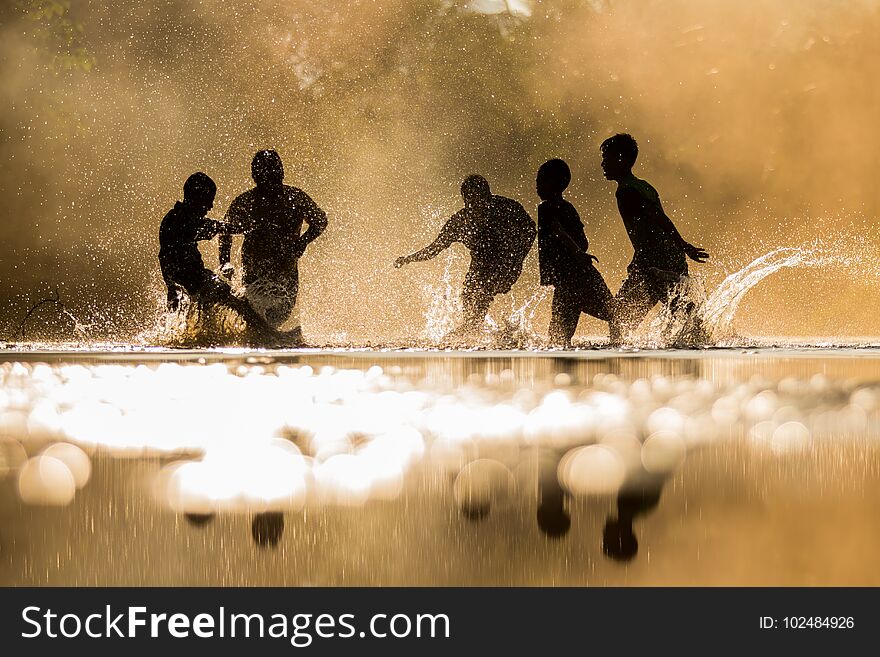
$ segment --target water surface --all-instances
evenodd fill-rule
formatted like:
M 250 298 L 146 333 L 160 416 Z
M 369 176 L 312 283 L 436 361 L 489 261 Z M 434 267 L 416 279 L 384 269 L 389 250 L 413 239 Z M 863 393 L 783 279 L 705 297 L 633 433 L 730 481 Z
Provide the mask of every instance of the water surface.
M 518 352 L 313 352 L 182 351 L 4 352 L 0 398 L 3 458 L 0 467 L 0 582 L 15 585 L 878 585 L 873 559 L 880 547 L 880 353 L 875 348 L 755 350 Z M 73 477 L 25 478 L 24 468 L 65 463 Z M 63 450 L 76 445 L 86 456 L 91 475 L 82 483 L 82 463 Z M 635 546 L 618 528 L 631 522 Z

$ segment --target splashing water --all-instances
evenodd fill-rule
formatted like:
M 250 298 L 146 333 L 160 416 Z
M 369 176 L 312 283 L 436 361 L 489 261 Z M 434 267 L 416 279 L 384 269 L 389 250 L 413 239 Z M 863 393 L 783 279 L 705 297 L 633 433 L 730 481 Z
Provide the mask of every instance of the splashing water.
M 849 270 L 857 268 L 858 264 L 850 257 L 839 255 L 833 247 L 817 244 L 801 247 L 781 247 L 757 258 L 741 269 L 727 276 L 710 295 L 706 294 L 701 277 L 694 275 L 684 278 L 674 287 L 672 295 L 683 300 L 676 313 L 663 306 L 634 341 L 637 345 L 655 348 L 674 347 L 684 348 L 723 344 L 737 338 L 732 326 L 735 315 L 741 302 L 747 293 L 772 274 L 787 268 L 839 267 Z
M 244 295 L 253 308 L 274 328 L 299 326 L 299 314 L 295 304 L 295 296 L 291 291 L 294 287 L 289 281 L 264 278 L 256 281 L 247 288 Z
M 678 301 L 674 306 L 661 304 L 657 312 L 642 331 L 633 337 L 634 346 L 650 348 L 694 348 L 711 343 L 711 334 L 707 331 L 704 318 L 707 300 L 702 280 L 699 276 L 683 276 L 673 287 L 669 297 Z
M 500 348 L 533 348 L 541 346 L 543 341 L 534 328 L 534 319 L 539 306 L 550 293 L 550 287 L 542 286 L 526 300 L 524 304 L 518 307 L 515 300 L 511 300 L 512 309 L 501 331 L 495 338 Z
M 786 268 L 832 266 L 850 269 L 855 266 L 851 259 L 835 254 L 836 249 L 816 243 L 801 247 L 782 247 L 760 256 L 741 269 L 728 275 L 711 294 L 707 294 L 702 278 L 698 275 L 683 277 L 673 288 L 672 297 L 680 300 L 673 307 L 661 305 L 629 342 L 633 346 L 643 348 L 691 348 L 721 344 L 737 339 L 732 324 L 740 303 L 748 292 L 772 274 Z M 539 307 L 549 294 L 549 288 L 541 287 L 520 306 L 512 299 L 509 315 L 499 323 L 488 317 L 479 341 L 480 346 L 508 349 L 515 348 L 541 348 L 545 342 L 532 326 Z M 462 310 L 457 288 L 453 280 L 453 258 L 451 254 L 445 264 L 440 283 L 424 288 L 429 300 L 424 337 L 433 344 L 440 344 L 448 333 L 454 329 Z
M 164 299 L 157 302 L 156 318 L 151 327 L 138 334 L 134 340 L 136 344 L 186 348 L 209 347 L 220 345 L 234 345 L 245 338 L 245 327 L 241 319 L 230 311 L 218 306 L 204 306 L 184 299 L 176 312 L 169 312 L 164 309 Z
M 503 349 L 519 349 L 540 347 L 543 341 L 533 328 L 534 318 L 540 305 L 549 293 L 549 288 L 541 287 L 520 305 L 512 296 L 509 314 L 499 322 L 487 315 L 481 333 L 468 339 L 475 346 Z M 425 315 L 426 325 L 421 337 L 430 344 L 441 346 L 457 346 L 453 344 L 446 345 L 449 335 L 461 322 L 463 310 L 457 282 L 453 280 L 454 257 L 451 253 L 446 260 L 441 278 L 438 284 L 429 284 L 423 289 L 429 305 Z
M 824 267 L 843 270 L 868 279 L 880 279 L 875 256 L 839 242 L 825 243 L 817 241 L 803 246 L 777 248 L 755 259 L 740 270 L 728 274 L 711 293 L 706 291 L 704 281 L 699 274 L 681 278 L 673 290 L 673 296 L 681 300 L 673 308 L 660 304 L 627 342 L 628 346 L 653 349 L 717 346 L 741 346 L 755 341 L 737 335 L 732 324 L 741 303 L 747 293 L 767 278 L 783 269 Z M 395 345 L 402 347 L 421 347 L 495 349 L 541 349 L 546 347 L 545 333 L 535 328 L 535 320 L 552 291 L 550 287 L 539 287 L 522 302 L 510 294 L 508 311 L 495 310 L 495 318 L 488 316 L 481 331 L 463 341 L 452 340 L 449 336 L 463 320 L 457 254 L 449 253 L 445 259 L 440 279 L 423 287 L 426 307 L 424 328 L 419 337 L 411 342 Z M 155 319 L 151 328 L 137 335 L 134 344 L 175 347 L 236 346 L 247 342 L 243 322 L 230 310 L 201 308 L 185 303 L 177 313 L 165 313 L 164 296 L 157 293 Z M 345 332 L 323 337 L 330 340 L 329 345 L 349 342 Z M 293 319 L 298 323 L 295 309 Z
M 729 337 L 733 318 L 745 294 L 766 278 L 782 269 L 803 266 L 818 266 L 828 260 L 820 254 L 803 248 L 780 248 L 756 259 L 742 269 L 728 276 L 705 302 L 703 313 L 703 321 L 710 335 L 716 340 Z
M 425 314 L 426 326 L 422 336 L 431 344 L 439 344 L 443 338 L 455 328 L 462 313 L 462 306 L 459 294 L 453 282 L 453 270 L 454 256 L 450 253 L 446 259 L 442 275 L 438 284 L 429 284 L 423 289 L 429 301 L 429 305 Z

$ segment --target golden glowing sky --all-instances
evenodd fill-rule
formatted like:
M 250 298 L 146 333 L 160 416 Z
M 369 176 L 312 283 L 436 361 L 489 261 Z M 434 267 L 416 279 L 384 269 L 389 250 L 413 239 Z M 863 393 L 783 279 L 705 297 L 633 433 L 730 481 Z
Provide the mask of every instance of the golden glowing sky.
M 141 331 L 156 313 L 161 281 L 156 260 L 158 224 L 191 172 L 203 169 L 219 183 L 216 217 L 249 185 L 249 160 L 257 148 L 275 147 L 285 160 L 289 183 L 302 187 L 327 210 L 331 224 L 302 260 L 301 314 L 306 333 L 318 340 L 377 342 L 422 336 L 429 302 L 426 286 L 439 284 L 446 258 L 396 271 L 390 262 L 432 240 L 444 218 L 459 207 L 458 185 L 464 174 L 482 172 L 498 192 L 535 209 L 534 172 L 543 161 L 556 155 L 569 161 L 575 178 L 567 195 L 580 211 L 601 271 L 616 290 L 632 253 L 613 203 L 613 186 L 600 177 L 598 143 L 617 131 L 632 132 L 642 147 L 636 173 L 654 183 L 684 237 L 712 252 L 711 264 L 699 267 L 708 288 L 775 247 L 806 247 L 818 239 L 824 265 L 775 273 L 746 297 L 734 321 L 740 332 L 752 335 L 878 335 L 874 319 L 880 312 L 880 270 L 874 226 L 880 209 L 878 91 L 880 4 L 877 0 L 563 0 L 502 2 L 435 0 L 249 0 L 147 0 L 119 11 L 112 4 L 73 0 L 66 17 L 82 27 L 75 40 L 95 62 L 93 69 L 55 72 L 46 66 L 51 55 L 65 50 L 59 37 L 35 40 L 37 27 L 10 8 L 0 9 L 0 184 L 4 238 L 0 247 L 0 338 L 14 326 L 34 300 L 57 284 L 73 313 L 94 324 L 94 336 L 125 338 Z M 514 295 L 522 302 L 537 288 L 537 256 L 532 253 Z M 452 281 L 457 285 L 466 266 L 464 250 L 453 248 Z M 545 333 L 550 298 L 539 305 L 535 329 Z M 584 319 L 580 334 L 602 334 L 601 324 Z M 216 248 L 208 246 L 207 263 L 216 263 Z M 499 315 L 512 304 L 500 299 Z

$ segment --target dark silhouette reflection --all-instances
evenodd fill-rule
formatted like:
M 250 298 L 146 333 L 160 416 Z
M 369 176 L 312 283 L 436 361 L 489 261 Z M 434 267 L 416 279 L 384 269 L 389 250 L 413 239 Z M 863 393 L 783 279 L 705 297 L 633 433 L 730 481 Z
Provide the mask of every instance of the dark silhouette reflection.
M 282 538 L 284 527 L 284 518 L 282 512 L 263 512 L 255 515 L 252 524 L 252 536 L 255 543 L 259 546 L 264 548 L 271 547 L 275 548 Z
M 571 525 L 571 519 L 566 507 L 567 495 L 559 483 L 555 467 L 541 472 L 538 483 L 538 493 L 537 524 L 540 531 L 550 538 L 562 538 L 569 532 Z
M 580 217 L 573 205 L 562 197 L 571 180 L 571 171 L 562 159 L 553 159 L 544 163 L 538 170 L 535 189 L 542 201 L 538 207 L 538 235 L 540 284 L 554 287 L 549 330 L 550 343 L 556 346 L 570 347 L 581 313 L 586 313 L 604 321 L 610 321 L 614 299 L 603 278 L 593 264 L 596 258 L 588 253 L 589 243 Z
M 255 544 L 263 548 L 276 547 L 282 538 L 284 530 L 284 517 L 282 512 L 265 512 L 256 514 L 252 519 L 251 532 Z M 201 529 L 213 522 L 217 515 L 216 513 L 185 513 L 184 517 L 187 523 L 194 527 Z
M 496 295 L 509 292 L 521 273 L 523 262 L 535 238 L 536 232 L 535 224 L 522 205 L 511 199 L 492 194 L 488 182 L 481 175 L 471 175 L 464 180 L 461 187 L 464 208 L 455 213 L 445 224 L 436 239 L 428 246 L 409 255 L 398 258 L 394 264 L 399 268 L 408 263 L 432 259 L 456 242 L 462 243 L 470 251 L 471 261 L 464 282 L 461 297 L 464 314 L 463 323 L 446 338 L 461 339 L 476 332 L 484 321 L 490 305 Z
M 295 187 L 283 184 L 284 170 L 280 156 L 273 150 L 263 150 L 256 153 L 252 161 L 252 176 L 256 186 L 238 196 L 231 204 L 225 217 L 229 230 L 220 237 L 219 259 L 223 275 L 231 279 L 234 273 L 231 261 L 232 234 L 244 234 L 241 253 L 242 263 L 242 277 L 246 298 L 253 300 L 271 326 L 278 328 L 289 318 L 295 305 L 299 286 L 298 263 L 308 245 L 324 231 L 327 225 L 327 215 L 305 192 Z M 303 223 L 309 228 L 302 234 Z
M 159 238 L 160 242 L 159 259 L 163 277 L 167 287 L 167 304 L 169 310 L 175 311 L 179 308 L 182 290 L 196 303 L 206 305 L 218 304 L 231 309 L 240 315 L 247 322 L 249 329 L 257 331 L 260 337 L 276 337 L 277 335 L 247 301 L 234 295 L 229 286 L 204 266 L 197 242 L 212 239 L 215 235 L 228 231 L 229 227 L 222 222 L 206 218 L 206 213 L 212 208 L 216 193 L 216 185 L 210 177 L 200 171 L 191 175 L 184 184 L 184 201 L 176 203 L 161 222 Z
M 618 494 L 616 503 L 617 515 L 608 517 L 603 532 L 603 553 L 611 559 L 624 562 L 633 560 L 638 552 L 639 546 L 633 525 L 635 519 L 639 516 L 648 514 L 658 506 L 666 478 L 657 475 L 649 476 L 645 473 L 637 483 L 626 483 Z
M 685 241 L 664 211 L 657 191 L 647 182 L 636 177 L 632 172 L 638 153 L 638 147 L 634 138 L 627 134 L 616 134 L 601 144 L 601 166 L 607 179 L 617 182 L 616 198 L 619 211 L 634 251 L 633 259 L 628 268 L 628 275 L 616 296 L 615 325 L 613 339 L 618 339 L 621 332 L 629 332 L 637 327 L 654 305 L 660 302 L 668 304 L 673 312 L 693 313 L 694 307 L 678 294 L 677 284 L 688 277 L 687 257 L 699 263 L 705 262 L 709 256 L 706 251 Z
M 462 515 L 468 520 L 472 522 L 479 522 L 487 518 L 490 512 L 491 508 L 489 504 L 483 505 L 464 505 L 460 507 Z
M 201 528 L 206 526 L 212 522 L 217 515 L 213 513 L 185 513 L 184 518 L 190 525 Z

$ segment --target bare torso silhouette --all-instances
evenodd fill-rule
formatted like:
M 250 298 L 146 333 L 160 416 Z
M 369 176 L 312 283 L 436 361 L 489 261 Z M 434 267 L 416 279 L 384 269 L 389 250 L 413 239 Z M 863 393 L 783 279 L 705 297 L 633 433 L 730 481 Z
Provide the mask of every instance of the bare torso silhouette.
M 209 240 L 225 229 L 224 223 L 206 218 L 189 208 L 183 203 L 178 201 L 162 220 L 159 232 L 160 249 L 159 254 L 160 265 L 165 281 L 182 286 L 190 295 L 195 295 L 208 279 L 214 274 L 205 267 L 197 242 Z
M 441 229 L 437 242 L 446 246 L 460 241 L 469 251 L 472 256 L 465 283 L 483 288 L 490 294 L 507 293 L 520 275 L 523 262 L 534 239 L 535 229 L 534 223 L 520 203 L 511 199 L 493 194 L 487 210 L 480 212 L 464 208 L 455 213 Z
M 295 285 L 298 276 L 297 265 L 301 252 L 300 245 L 306 236 L 301 236 L 303 224 L 309 224 L 308 232 L 313 232 L 315 237 L 323 231 L 327 224 L 326 215 L 306 193 L 295 187 L 283 185 L 275 194 L 267 194 L 256 188 L 243 193 L 235 199 L 227 212 L 226 219 L 233 231 L 245 234 L 242 249 L 242 281 L 246 286 L 261 278 L 287 278 Z
M 634 250 L 630 269 L 640 269 L 653 268 L 677 274 L 687 274 L 688 268 L 682 241 L 670 220 L 663 210 L 658 192 L 646 181 L 632 176 L 620 182 L 616 191 L 616 198 L 621 217 Z

